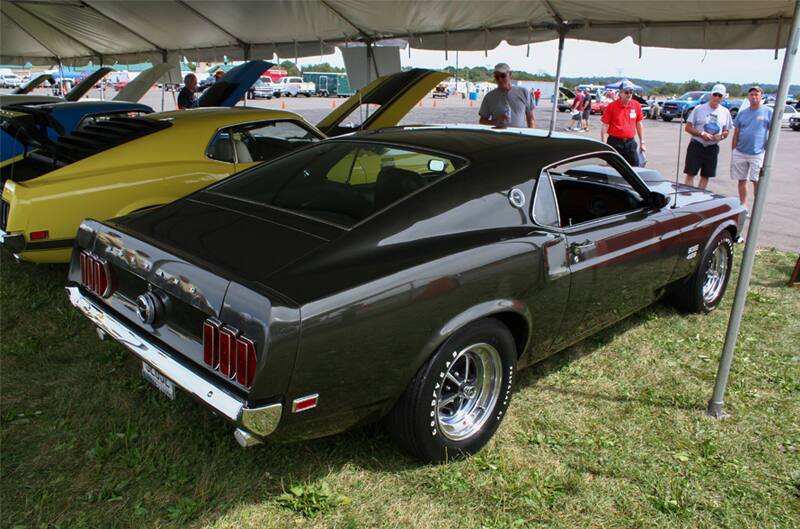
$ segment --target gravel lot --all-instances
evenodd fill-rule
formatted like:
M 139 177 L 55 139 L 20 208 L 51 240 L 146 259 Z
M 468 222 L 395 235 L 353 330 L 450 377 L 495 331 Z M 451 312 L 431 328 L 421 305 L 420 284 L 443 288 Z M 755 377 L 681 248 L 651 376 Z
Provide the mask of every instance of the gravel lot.
M 800 188 L 797 168 L 800 164 L 800 133 L 784 128 L 781 134 L 778 154 L 773 165 L 767 208 L 762 220 L 759 246 L 770 246 L 786 251 L 800 251 L 800 238 L 794 218 L 800 216 Z M 689 135 L 683 134 L 681 149 L 678 153 L 678 139 L 679 123 L 648 120 L 645 125 L 645 134 L 648 150 L 648 167 L 657 169 L 668 178 L 675 178 L 677 159 L 680 155 L 680 167 L 681 171 Z M 406 124 L 432 124 L 477 123 L 477 112 L 479 101 L 470 106 L 469 101 L 458 97 L 451 97 L 447 99 L 424 99 L 420 105 L 416 106 L 401 123 Z M 317 122 L 344 100 L 334 98 L 299 97 L 248 101 L 248 106 L 280 109 L 284 108 L 297 113 L 313 124 Z M 710 190 L 731 196 L 737 196 L 736 183 L 730 179 L 729 170 L 731 152 L 729 139 L 722 143 L 718 175 L 709 184 Z M 160 90 L 152 89 L 141 101 L 159 111 L 162 107 L 162 95 Z M 536 114 L 539 127 L 548 127 L 551 105 L 543 101 Z M 590 120 L 590 132 L 581 135 L 599 139 L 600 116 L 592 116 Z M 164 98 L 164 110 L 175 109 L 174 94 L 168 91 Z M 569 121 L 567 113 L 557 113 L 557 130 L 563 130 Z M 93 91 L 88 96 L 99 98 L 99 92 Z

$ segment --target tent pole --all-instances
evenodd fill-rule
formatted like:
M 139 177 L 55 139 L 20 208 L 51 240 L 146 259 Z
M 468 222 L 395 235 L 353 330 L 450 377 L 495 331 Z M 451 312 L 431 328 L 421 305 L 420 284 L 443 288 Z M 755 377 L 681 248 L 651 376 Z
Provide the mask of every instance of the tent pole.
M 559 27 L 559 39 L 558 50 L 557 67 L 554 88 L 554 96 L 549 129 L 549 133 L 553 133 L 556 121 L 556 114 L 558 105 L 562 58 L 566 31 L 563 27 Z
M 724 409 L 724 395 L 740 326 L 753 267 L 757 245 L 757 241 L 763 208 L 766 200 L 772 164 L 777 148 L 780 131 L 782 114 L 785 104 L 798 47 L 800 2 L 795 2 L 791 29 L 786 48 L 772 121 L 770 125 L 769 136 L 762 168 L 760 174 L 758 189 L 754 201 L 751 220 L 749 228 L 734 300 L 728 325 L 726 338 L 718 370 L 714 391 L 706 412 L 710 416 L 719 419 L 731 416 Z

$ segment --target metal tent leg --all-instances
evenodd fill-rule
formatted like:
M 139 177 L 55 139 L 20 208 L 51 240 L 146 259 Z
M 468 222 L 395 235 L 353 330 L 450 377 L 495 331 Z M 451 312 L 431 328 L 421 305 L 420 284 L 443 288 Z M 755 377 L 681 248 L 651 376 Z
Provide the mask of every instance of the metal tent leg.
M 551 113 L 551 117 L 549 129 L 549 133 L 553 132 L 555 127 L 558 102 L 560 93 L 559 90 L 561 73 L 562 55 L 563 55 L 565 36 L 566 32 L 561 28 L 559 31 L 559 43 L 556 75 L 554 85 L 554 92 L 553 107 Z
M 772 163 L 776 152 L 780 133 L 782 112 L 784 108 L 794 64 L 798 49 L 798 13 L 800 13 L 800 2 L 795 2 L 791 29 L 782 68 L 776 103 L 770 128 L 768 141 L 754 204 L 734 300 L 728 325 L 726 337 L 712 397 L 708 404 L 707 414 L 715 418 L 723 418 L 731 416 L 724 408 L 724 396 L 746 299 L 754 262 L 761 219 L 769 184 Z

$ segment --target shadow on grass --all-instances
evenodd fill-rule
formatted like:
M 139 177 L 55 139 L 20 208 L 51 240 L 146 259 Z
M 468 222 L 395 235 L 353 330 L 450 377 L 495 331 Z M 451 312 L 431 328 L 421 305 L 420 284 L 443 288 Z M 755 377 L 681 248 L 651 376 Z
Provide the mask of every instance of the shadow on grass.
M 576 361 L 594 354 L 602 347 L 656 315 L 664 317 L 676 314 L 677 310 L 664 301 L 660 301 L 631 315 L 612 325 L 525 369 L 520 376 L 520 385 L 524 387 L 533 386 L 540 390 L 592 400 L 602 400 L 610 402 L 625 403 L 633 402 L 653 407 L 689 410 L 700 410 L 705 408 L 699 405 L 677 403 L 673 396 L 659 396 L 653 393 L 645 397 L 636 397 L 624 394 L 606 394 L 589 392 L 576 388 L 540 384 L 541 380 L 552 374 L 563 370 Z

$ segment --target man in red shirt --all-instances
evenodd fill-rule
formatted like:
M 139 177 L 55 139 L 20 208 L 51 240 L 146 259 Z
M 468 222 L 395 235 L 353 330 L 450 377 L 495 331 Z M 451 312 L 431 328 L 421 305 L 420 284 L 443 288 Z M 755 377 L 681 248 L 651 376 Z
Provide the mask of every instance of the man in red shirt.
M 601 141 L 607 142 L 611 146 L 634 167 L 639 165 L 639 155 L 637 150 L 646 151 L 645 143 L 643 137 L 643 115 L 640 104 L 632 99 L 633 87 L 625 82 L 619 92 L 619 97 L 607 106 L 602 115 Z M 639 139 L 638 149 L 634 138 L 637 134 Z

